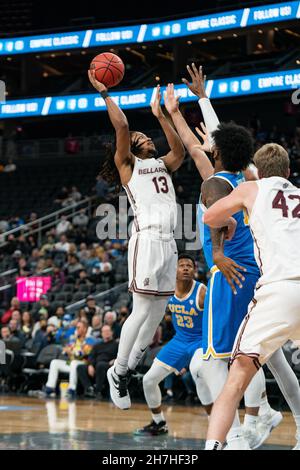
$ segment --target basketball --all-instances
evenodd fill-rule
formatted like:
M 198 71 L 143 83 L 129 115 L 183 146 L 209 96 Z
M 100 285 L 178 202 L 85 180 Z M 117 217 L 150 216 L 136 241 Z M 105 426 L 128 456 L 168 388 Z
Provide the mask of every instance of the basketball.
M 90 70 L 95 70 L 95 75 L 97 80 L 102 83 L 109 88 L 113 87 L 119 84 L 123 78 L 125 69 L 124 63 L 122 61 L 118 56 L 114 54 L 109 52 L 105 52 L 98 55 L 93 59 L 90 65 Z

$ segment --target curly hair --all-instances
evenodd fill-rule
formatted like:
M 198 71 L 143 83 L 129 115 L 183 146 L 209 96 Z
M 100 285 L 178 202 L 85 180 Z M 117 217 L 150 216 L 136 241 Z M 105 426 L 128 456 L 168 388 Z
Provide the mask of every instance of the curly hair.
M 249 131 L 245 127 L 237 125 L 233 122 L 227 123 L 220 123 L 217 129 L 212 134 L 216 148 L 220 155 L 221 160 L 225 170 L 232 172 L 236 172 L 244 170 L 248 167 L 252 159 L 254 151 L 254 145 L 252 137 Z
M 115 191 L 116 193 L 120 192 L 122 185 L 120 178 L 120 176 L 114 161 L 114 157 L 116 152 L 116 139 L 114 136 L 113 140 L 104 144 L 105 150 L 105 159 L 99 174 L 108 184 L 115 187 Z M 141 142 L 138 133 L 135 131 L 130 131 L 130 150 L 133 155 L 137 156 L 139 155 Z

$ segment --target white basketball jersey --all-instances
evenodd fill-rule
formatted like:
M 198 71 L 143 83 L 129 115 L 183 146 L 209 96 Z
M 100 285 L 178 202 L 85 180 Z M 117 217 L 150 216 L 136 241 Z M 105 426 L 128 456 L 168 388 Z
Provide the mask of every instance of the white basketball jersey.
M 124 187 L 127 193 L 134 215 L 134 225 L 137 232 L 148 230 L 159 234 L 160 236 L 173 234 L 177 221 L 177 211 L 175 191 L 171 177 L 162 159 L 149 158 L 144 160 L 135 157 L 135 163 L 132 176 L 128 184 Z
M 300 279 L 300 190 L 287 180 L 280 177 L 272 177 L 256 181 L 259 191 L 250 216 L 250 226 L 254 240 L 255 252 L 256 261 L 261 270 L 262 275 L 258 283 L 260 285 L 272 282 L 293 279 Z

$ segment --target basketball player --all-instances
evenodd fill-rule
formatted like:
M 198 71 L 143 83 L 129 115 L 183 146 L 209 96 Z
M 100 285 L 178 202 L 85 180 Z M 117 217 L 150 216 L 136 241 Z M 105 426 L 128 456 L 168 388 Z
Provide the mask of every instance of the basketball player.
M 282 419 L 281 413 L 272 410 L 266 396 L 266 385 L 262 368 L 247 389 L 244 397 L 246 409 L 243 432 L 250 444 L 251 448 L 258 448 L 268 436 L 274 427 L 278 425 Z M 197 129 L 204 142 L 200 147 L 199 142 L 195 146 L 195 137 L 181 116 L 177 115 L 178 122 L 183 126 L 185 143 L 193 157 L 200 173 L 203 178 L 209 174 L 209 163 L 207 158 L 201 150 L 209 151 L 214 144 L 213 133 L 219 125 L 219 121 L 205 93 L 205 76 L 203 79 L 202 66 L 198 71 L 193 63 L 192 69 L 188 67 L 192 81 L 192 85 L 183 79 L 193 93 L 200 98 L 199 102 L 209 133 L 205 132 L 204 125 L 201 131 Z M 287 361 L 281 348 L 280 349 L 272 355 L 267 364 L 278 383 L 279 387 L 291 409 L 297 426 L 300 418 L 300 393 L 297 378 Z M 223 251 L 221 246 L 215 261 L 217 266 L 230 284 L 235 293 L 238 276 L 237 266 L 232 260 L 224 255 Z M 255 180 L 258 176 L 256 167 L 250 165 L 244 174 L 247 179 Z M 199 364 L 202 364 L 201 369 L 207 364 L 199 359 Z M 205 375 L 209 375 L 209 370 L 204 369 Z M 261 400 L 259 400 L 262 390 L 263 392 Z M 210 381 L 213 388 L 214 382 Z M 218 380 L 217 386 L 221 385 Z M 202 373 L 203 369 L 197 374 Z
M 255 243 L 255 255 L 262 274 L 258 282 L 254 298 L 249 307 L 248 313 L 239 329 L 231 359 L 231 369 L 225 387 L 214 405 L 207 437 L 206 449 L 220 450 L 231 425 L 235 411 L 248 384 L 259 368 L 280 348 L 289 340 L 300 343 L 300 299 L 299 295 L 300 281 L 300 190 L 288 181 L 289 173 L 289 158 L 285 149 L 277 144 L 267 144 L 256 153 L 254 159 L 261 181 L 243 183 L 232 191 L 230 195 L 215 203 L 204 215 L 204 222 L 215 229 L 226 226 L 230 217 L 242 210 L 247 210 L 250 226 Z M 297 449 L 300 450 L 300 419 L 297 428 Z
M 174 189 L 171 174 L 181 166 L 184 158 L 184 148 L 179 137 L 163 113 L 160 105 L 161 97 L 160 89 L 158 85 L 155 99 L 152 105 L 152 111 L 162 127 L 171 150 L 165 157 L 155 159 L 156 149 L 151 139 L 139 132 L 130 133 L 126 117 L 109 95 L 107 88 L 96 80 L 94 73 L 89 70 L 89 78 L 93 86 L 98 90 L 105 101 L 111 122 L 116 132 L 116 147 L 113 156 L 106 163 L 102 176 L 111 183 L 115 180 L 123 185 L 126 191 L 134 213 L 134 230 L 129 243 L 128 257 L 129 275 L 129 288 L 133 295 L 133 309 L 131 314 L 123 325 L 116 362 L 107 372 L 111 397 L 115 405 L 122 409 L 130 408 L 131 402 L 128 390 L 128 369 L 134 370 L 151 341 L 164 314 L 168 299 L 175 291 L 177 258 L 177 247 L 172 233 L 176 225 L 177 209 Z
M 188 254 L 181 254 L 178 259 L 176 285 L 175 294 L 170 297 L 167 308 L 172 314 L 172 321 L 176 334 L 160 351 L 154 361 L 150 369 L 145 375 L 143 379 L 143 385 L 145 397 L 149 408 L 152 414 L 152 420 L 150 424 L 136 431 L 135 435 L 155 436 L 168 433 L 168 429 L 161 405 L 162 401 L 161 393 L 159 385 L 167 376 L 173 373 L 179 375 L 181 370 L 190 364 L 190 372 L 193 368 L 191 360 L 194 355 L 195 351 L 201 348 L 202 332 L 202 315 L 206 290 L 206 286 L 194 280 L 195 272 L 195 260 Z M 207 405 L 207 412 L 210 413 L 212 405 L 210 394 L 205 384 L 197 380 L 196 385 L 198 394 L 201 398 L 203 405 Z

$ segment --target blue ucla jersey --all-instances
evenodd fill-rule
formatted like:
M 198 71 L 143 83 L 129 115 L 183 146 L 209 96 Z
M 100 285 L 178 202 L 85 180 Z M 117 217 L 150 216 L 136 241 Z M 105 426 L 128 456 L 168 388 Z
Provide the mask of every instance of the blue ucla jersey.
M 237 226 L 235 234 L 231 241 L 225 241 L 224 246 L 224 254 L 239 264 L 246 267 L 247 272 L 259 275 L 259 270 L 254 255 L 254 244 L 249 225 L 248 215 L 245 211 L 240 211 L 233 216 L 237 222 Z M 200 197 L 197 216 L 200 232 L 200 237 L 206 261 L 210 270 L 214 264 L 213 262 L 212 243 L 209 227 L 203 223 L 202 219 L 205 209 Z M 213 177 L 222 179 L 227 182 L 234 189 L 240 184 L 245 181 L 244 177 L 242 173 L 232 173 L 223 171 L 215 174 Z
M 174 328 L 176 332 L 176 338 L 177 338 L 185 342 L 191 342 L 197 340 L 201 340 L 202 334 L 202 323 L 203 309 L 200 308 L 198 304 L 199 292 L 202 287 L 201 283 L 194 281 L 191 292 L 183 299 L 177 298 L 175 294 L 170 298 L 167 307 L 172 314 L 172 320 Z

